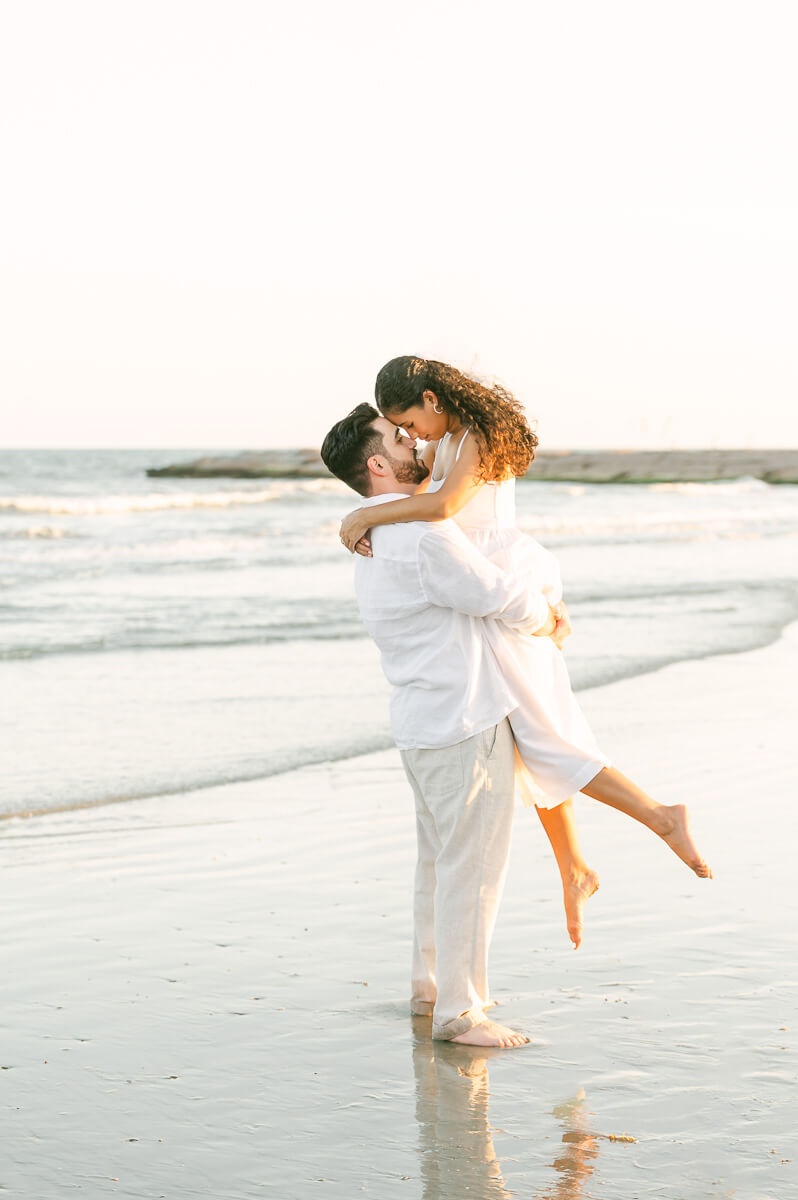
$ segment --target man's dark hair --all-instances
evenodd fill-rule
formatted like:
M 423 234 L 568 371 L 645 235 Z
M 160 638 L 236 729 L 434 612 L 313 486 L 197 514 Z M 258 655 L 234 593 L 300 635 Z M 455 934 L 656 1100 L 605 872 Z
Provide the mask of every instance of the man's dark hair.
M 372 422 L 380 417 L 379 412 L 368 403 L 361 403 L 344 418 L 335 424 L 326 436 L 321 448 L 321 459 L 332 473 L 364 497 L 369 494 L 369 472 L 366 464 L 369 456 L 386 453 L 382 435 L 372 427 Z

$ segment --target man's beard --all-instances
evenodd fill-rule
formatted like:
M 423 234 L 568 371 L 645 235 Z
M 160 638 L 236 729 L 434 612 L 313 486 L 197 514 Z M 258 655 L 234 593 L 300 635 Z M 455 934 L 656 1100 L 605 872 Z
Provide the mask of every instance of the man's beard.
M 422 461 L 418 459 L 414 450 L 414 456 L 412 460 L 398 460 L 389 454 L 385 454 L 390 463 L 397 482 L 419 484 L 426 478 L 429 473 L 427 466 Z

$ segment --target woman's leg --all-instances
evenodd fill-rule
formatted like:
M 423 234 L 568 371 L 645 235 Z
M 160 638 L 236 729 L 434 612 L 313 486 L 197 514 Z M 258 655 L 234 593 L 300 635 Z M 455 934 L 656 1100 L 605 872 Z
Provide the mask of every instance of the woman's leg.
M 659 805 L 640 788 L 615 768 L 605 767 L 587 784 L 581 787 L 582 792 L 628 815 L 646 826 L 663 839 L 678 857 L 701 878 L 712 878 L 712 872 L 699 853 L 691 834 L 687 810 L 684 805 Z
M 536 807 L 537 814 L 552 846 L 562 880 L 567 928 L 575 949 L 581 945 L 583 924 L 583 910 L 585 902 L 599 887 L 599 876 L 589 869 L 583 857 L 574 816 L 571 798 L 551 809 Z

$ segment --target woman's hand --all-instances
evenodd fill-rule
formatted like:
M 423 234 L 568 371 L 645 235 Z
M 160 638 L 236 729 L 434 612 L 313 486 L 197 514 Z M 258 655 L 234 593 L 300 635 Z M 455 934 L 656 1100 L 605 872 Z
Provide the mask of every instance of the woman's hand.
M 339 530 L 341 541 L 350 552 L 355 552 L 360 541 L 364 539 L 370 527 L 370 523 L 366 509 L 360 508 L 349 513 L 343 520 Z M 370 543 L 367 551 L 360 549 L 357 553 L 371 555 Z

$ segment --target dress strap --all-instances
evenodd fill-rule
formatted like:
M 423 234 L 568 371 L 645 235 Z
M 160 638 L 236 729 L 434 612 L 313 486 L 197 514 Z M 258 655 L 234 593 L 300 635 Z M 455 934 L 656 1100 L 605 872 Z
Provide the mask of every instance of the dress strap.
M 470 427 L 466 427 L 466 429 L 458 445 L 455 458 L 455 463 L 459 460 L 460 452 L 462 448 L 463 444 L 467 437 L 470 432 Z

